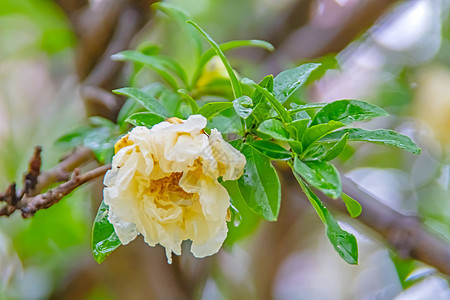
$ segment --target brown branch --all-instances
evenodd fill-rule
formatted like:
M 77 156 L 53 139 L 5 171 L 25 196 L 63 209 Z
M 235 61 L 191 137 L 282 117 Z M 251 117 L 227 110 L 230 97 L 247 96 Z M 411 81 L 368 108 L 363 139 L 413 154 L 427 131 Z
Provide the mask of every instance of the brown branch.
M 361 205 L 363 209 L 361 215 L 356 219 L 368 226 L 382 236 L 398 253 L 402 258 L 412 258 L 423 262 L 435 268 L 444 274 L 450 275 L 450 242 L 440 238 L 424 228 L 417 217 L 404 215 L 383 204 L 377 199 L 369 193 L 364 190 L 349 179 L 344 177 L 343 179 L 343 191 L 358 201 Z M 347 213 L 345 206 L 342 202 L 330 199 L 322 194 L 321 197 L 326 204 L 343 212 Z
M 91 150 L 83 147 L 75 149 L 71 154 L 67 156 L 57 165 L 53 168 L 45 172 L 40 173 L 41 161 L 41 147 L 37 146 L 31 159 L 30 160 L 28 172 L 24 175 L 23 182 L 23 188 L 19 193 L 16 189 L 16 183 L 11 183 L 5 192 L 0 195 L 0 200 L 7 204 L 0 209 L 0 216 L 9 216 L 17 210 L 22 210 L 23 218 L 28 217 L 35 213 L 37 209 L 49 207 L 51 202 L 56 203 L 65 195 L 69 193 L 78 186 L 83 184 L 85 179 L 93 175 L 89 172 L 83 175 L 76 175 L 72 180 L 68 181 L 70 178 L 70 173 L 82 165 L 95 159 Z M 39 194 L 55 182 L 69 181 L 44 194 Z
M 21 204 L 20 208 L 22 212 L 22 217 L 27 218 L 31 217 L 39 210 L 48 208 L 53 205 L 59 202 L 62 198 L 70 193 L 75 189 L 88 182 L 96 178 L 104 175 L 111 167 L 111 165 L 103 165 L 85 173 L 81 175 L 79 173 L 79 169 L 75 170 L 73 178 L 57 187 L 50 190 L 45 193 L 34 196 L 29 198 L 25 196 L 21 201 L 20 205 Z

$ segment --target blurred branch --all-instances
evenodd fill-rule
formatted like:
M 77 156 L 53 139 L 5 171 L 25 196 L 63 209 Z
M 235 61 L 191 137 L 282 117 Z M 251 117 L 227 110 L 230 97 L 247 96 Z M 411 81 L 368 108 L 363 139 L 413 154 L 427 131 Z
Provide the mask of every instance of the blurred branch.
M 350 2 L 344 6 L 340 6 L 335 2 L 331 1 L 327 2 L 325 6 L 337 6 L 328 8 L 328 15 L 323 15 L 316 18 L 320 21 L 325 21 L 325 25 L 315 20 L 310 20 L 306 25 L 300 24 L 301 27 L 291 27 L 300 25 L 294 21 L 286 21 L 281 23 L 284 27 L 279 28 L 278 32 L 274 32 L 267 38 L 271 42 L 275 42 L 278 46 L 276 51 L 268 57 L 265 63 L 268 69 L 273 73 L 277 73 L 282 70 L 280 64 L 284 61 L 293 61 L 317 58 L 332 53 L 336 53 L 342 50 L 356 38 L 375 23 L 397 0 L 369 0 Z M 295 4 L 291 11 L 296 11 L 307 20 L 310 6 L 318 3 L 309 3 L 305 0 Z M 338 18 L 338 23 L 337 21 L 326 23 L 329 16 Z M 288 12 L 287 19 L 292 18 Z M 281 38 L 277 35 L 281 31 Z
M 364 190 L 348 178 L 343 177 L 343 191 L 355 199 L 361 204 L 363 209 L 361 214 L 356 220 L 360 221 L 382 236 L 398 253 L 402 258 L 412 258 L 425 263 L 435 268 L 444 274 L 450 275 L 450 243 L 426 230 L 417 217 L 404 215 L 396 211 L 385 205 L 369 193 Z M 342 202 L 327 198 L 322 193 L 321 197 L 327 205 L 334 207 L 342 212 L 347 213 L 345 206 Z
M 109 58 L 113 54 L 129 48 L 132 40 L 140 29 L 148 22 L 150 14 L 150 6 L 156 0 L 121 0 L 97 2 L 92 4 L 87 1 L 79 0 L 73 2 L 64 0 L 54 0 L 67 15 L 78 38 L 78 43 L 75 63 L 81 84 L 81 92 L 88 115 L 102 116 L 114 120 L 122 104 L 121 98 L 108 92 L 123 85 L 121 74 L 123 63 L 113 61 Z M 90 91 L 98 89 L 103 93 L 91 93 Z
M 92 161 L 94 157 L 91 150 L 84 148 L 78 148 L 71 154 L 66 157 L 56 166 L 52 169 L 42 173 L 40 172 L 41 162 L 41 147 L 37 146 L 31 159 L 30 158 L 29 168 L 23 180 L 23 191 L 17 192 L 16 188 L 16 183 L 12 183 L 3 194 L 0 194 L 0 201 L 6 202 L 6 205 L 0 209 L 0 216 L 9 216 L 17 210 L 21 210 L 23 218 L 32 217 L 37 210 L 47 208 L 58 202 L 76 188 L 91 180 L 103 175 L 111 167 L 108 165 L 99 167 L 86 173 L 81 175 L 76 168 L 87 162 Z M 41 194 L 40 193 L 51 185 L 61 181 L 67 181 L 59 186 Z M 70 172 L 75 171 L 74 178 L 70 179 Z

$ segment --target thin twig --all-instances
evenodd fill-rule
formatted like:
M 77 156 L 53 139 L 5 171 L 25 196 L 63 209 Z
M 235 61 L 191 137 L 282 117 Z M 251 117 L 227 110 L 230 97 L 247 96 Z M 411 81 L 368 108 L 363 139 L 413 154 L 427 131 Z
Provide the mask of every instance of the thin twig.
M 80 175 L 78 169 L 75 170 L 75 176 L 70 180 L 62 184 L 57 187 L 50 190 L 45 193 L 34 196 L 29 198 L 27 197 L 21 200 L 21 208 L 23 218 L 27 218 L 31 217 L 39 210 L 48 208 L 57 203 L 65 196 L 72 192 L 76 188 L 92 180 L 104 175 L 112 166 L 108 164 L 96 168 L 92 170 Z

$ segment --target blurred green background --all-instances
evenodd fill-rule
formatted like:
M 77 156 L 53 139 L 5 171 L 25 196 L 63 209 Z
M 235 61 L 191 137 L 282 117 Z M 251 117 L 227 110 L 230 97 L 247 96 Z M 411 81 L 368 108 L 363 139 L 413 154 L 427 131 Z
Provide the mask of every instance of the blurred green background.
M 219 42 L 237 39 L 266 39 L 278 49 L 270 54 L 262 50 L 244 49 L 227 53 L 233 66 L 243 76 L 258 80 L 268 73 L 274 73 L 312 60 L 331 65 L 323 77 L 300 91 L 298 98 L 323 102 L 339 99 L 359 99 L 372 102 L 386 109 L 392 115 L 368 126 L 391 128 L 411 137 L 424 150 L 419 157 L 381 146 L 354 144 L 339 162 L 340 170 L 395 210 L 408 215 L 418 215 L 431 232 L 450 241 L 450 42 L 449 1 L 429 0 L 404 1 L 366 0 L 279 0 L 176 0 L 170 1 L 184 10 Z M 342 226 L 356 235 L 360 249 L 360 265 L 351 266 L 342 261 L 328 242 L 320 221 L 300 194 L 300 189 L 286 186 L 278 223 L 262 221 L 256 229 L 244 221 L 231 225 L 251 234 L 213 256 L 202 260 L 196 259 L 187 251 L 172 265 L 167 265 L 162 247 L 149 248 L 140 237 L 127 247 L 121 247 L 99 266 L 90 253 L 91 225 L 102 196 L 101 179 L 97 182 L 75 192 L 48 210 L 40 210 L 31 220 L 22 220 L 19 214 L 0 218 L 0 299 L 394 299 L 450 299 L 448 281 L 433 269 L 418 262 L 400 259 L 373 231 L 341 215 Z M 86 122 L 82 85 L 96 83 L 89 60 L 98 60 L 111 49 L 85 48 L 91 34 L 103 31 L 111 39 L 107 19 L 101 19 L 108 12 L 117 18 L 128 2 L 145 7 L 139 28 L 129 39 L 129 48 L 135 48 L 144 41 L 160 44 L 164 54 L 175 57 L 192 73 L 194 66 L 192 48 L 177 25 L 163 14 L 151 11 L 150 1 L 100 0 L 83 1 L 1 0 L 0 8 L 0 187 L 6 188 L 11 181 L 20 182 L 35 144 L 43 146 L 43 169 L 51 168 L 67 150 L 53 144 L 57 138 Z M 106 90 L 126 85 L 131 69 L 126 67 L 108 84 L 98 84 Z M 142 75 L 137 83 L 146 84 L 158 79 L 152 74 Z M 133 24 L 136 20 L 132 14 L 121 19 L 124 24 Z M 231 231 L 228 245 L 235 237 Z

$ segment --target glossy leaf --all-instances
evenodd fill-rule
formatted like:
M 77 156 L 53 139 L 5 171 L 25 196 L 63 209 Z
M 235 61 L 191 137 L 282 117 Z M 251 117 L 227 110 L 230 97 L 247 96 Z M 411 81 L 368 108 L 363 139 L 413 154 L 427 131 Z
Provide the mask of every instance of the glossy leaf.
M 226 69 L 230 79 L 231 85 L 233 90 L 233 94 L 235 99 L 241 97 L 242 95 L 242 90 L 241 85 L 229 62 L 217 43 L 199 26 L 194 22 L 190 21 L 186 21 L 188 23 L 195 27 L 204 37 L 209 43 L 219 57 L 222 61 Z
M 110 162 L 114 154 L 114 150 L 113 148 L 117 139 L 118 131 L 117 132 L 113 129 L 106 127 L 100 127 L 90 130 L 85 136 L 83 142 L 84 146 L 91 149 L 94 153 L 98 161 L 102 163 L 106 163 Z
M 391 130 L 381 129 L 371 131 L 359 128 L 349 128 L 330 133 L 322 138 L 321 141 L 329 142 L 330 141 L 337 141 L 341 139 L 344 134 L 348 133 L 348 141 L 363 141 L 375 143 L 380 144 L 388 145 L 408 151 L 419 156 L 421 149 L 408 137 Z
M 280 117 L 285 123 L 290 123 L 292 120 L 285 107 L 276 99 L 274 95 L 265 88 L 257 84 L 250 79 L 246 78 L 244 78 L 241 82 L 247 85 L 252 86 L 257 90 L 263 95 L 265 96 L 265 97 L 273 107 Z
M 166 117 L 168 117 L 168 113 L 162 104 L 154 97 L 146 93 L 139 89 L 131 87 L 124 87 L 126 88 L 117 89 L 112 92 L 117 94 L 126 96 L 131 98 L 137 101 L 150 112 Z
M 274 89 L 273 93 L 280 103 L 284 103 L 299 87 L 305 83 L 311 73 L 320 66 L 320 64 L 312 63 L 308 63 L 292 69 L 284 71 L 280 73 L 275 77 L 274 82 Z
M 269 119 L 261 123 L 257 130 L 260 132 L 270 136 L 276 139 L 284 141 L 289 141 L 290 139 L 290 135 L 289 133 L 285 128 L 282 122 L 276 119 Z
M 363 101 L 355 100 L 338 100 L 328 104 L 318 111 L 313 120 L 311 125 L 322 124 L 327 123 L 332 120 L 340 122 L 346 125 L 356 121 L 360 121 L 369 120 L 373 118 L 378 117 L 388 116 L 387 112 L 381 108 L 377 106 Z
M 321 159 L 325 161 L 329 161 L 334 159 L 335 158 L 344 151 L 345 147 L 347 143 L 348 137 L 348 133 L 344 134 L 338 142 L 329 149 L 326 152 Z
M 354 218 L 358 217 L 361 213 L 362 212 L 362 208 L 361 206 L 356 200 L 344 193 L 343 194 L 342 192 L 341 197 L 346 206 L 348 213 L 349 211 L 350 216 Z
M 258 124 L 262 122 L 266 119 L 270 112 L 271 106 L 264 100 L 265 96 L 260 93 L 256 88 L 252 93 L 251 97 L 255 106 L 252 112 L 248 118 L 247 123 L 249 128 L 254 124 Z M 259 84 L 262 87 L 266 88 L 270 93 L 273 89 L 273 75 L 268 75 L 261 80 Z
M 303 105 L 299 105 L 294 103 L 290 103 L 292 108 L 288 110 L 289 114 L 295 114 L 301 111 L 304 111 L 316 109 L 324 107 L 328 103 L 307 103 Z
M 353 265 L 358 263 L 358 248 L 356 239 L 353 234 L 349 233 L 341 228 L 336 220 L 320 200 L 303 181 L 299 174 L 293 170 L 294 175 L 299 183 L 302 189 L 322 221 L 326 226 L 326 230 L 327 236 L 338 254 L 348 263 Z
M 210 119 L 216 115 L 217 114 L 226 109 L 233 107 L 233 103 L 231 102 L 209 102 L 202 106 L 196 113 L 201 115 L 208 119 Z
M 266 156 L 272 159 L 287 159 L 291 157 L 292 156 L 291 152 L 287 150 L 281 146 L 273 142 L 264 140 L 258 140 L 254 141 L 251 141 L 246 144 L 250 146 Z
M 251 114 L 253 110 L 252 107 L 253 103 L 251 98 L 247 96 L 243 96 L 232 101 L 233 105 L 233 106 L 237 114 L 244 119 L 245 119 Z
M 95 260 L 100 263 L 114 250 L 121 245 L 121 243 L 114 229 L 113 225 L 109 222 L 108 217 L 108 206 L 102 201 L 98 210 L 94 223 L 92 231 L 92 249 Z
M 303 135 L 307 129 L 310 119 L 299 119 L 301 120 L 296 120 L 286 126 L 289 128 L 291 128 L 294 130 L 295 134 L 294 136 L 296 140 L 302 140 Z
M 276 221 L 278 216 L 281 198 L 281 190 L 279 178 L 269 159 L 252 148 L 244 144 L 242 151 L 246 158 L 247 162 L 245 167 L 243 176 L 237 181 L 242 195 L 245 195 L 244 199 L 249 207 L 256 213 L 270 221 Z
M 144 126 L 150 128 L 154 126 L 154 125 L 164 121 L 164 117 L 158 115 L 153 113 L 147 112 L 144 112 L 140 113 L 136 113 L 132 115 L 126 119 L 126 122 L 133 124 L 135 126 Z
M 169 57 L 158 55 L 147 55 L 137 51 L 130 50 L 126 50 L 111 56 L 112 60 L 123 61 L 130 61 L 143 64 L 149 67 L 154 70 L 164 78 L 173 88 L 177 86 L 177 82 L 171 79 L 167 80 L 166 76 L 171 77 L 169 70 L 177 75 L 183 82 L 187 87 L 189 83 L 187 75 L 185 71 L 176 61 Z
M 331 121 L 326 124 L 320 124 L 309 127 L 304 134 L 302 140 L 303 145 L 305 149 L 314 142 L 318 140 L 324 136 L 328 133 L 336 129 L 344 126 L 344 124 L 340 122 L 332 121 Z
M 237 181 L 224 181 L 220 183 L 226 188 L 228 193 L 230 196 L 230 201 L 234 208 L 231 208 L 232 214 L 232 218 L 230 222 L 227 222 L 228 226 L 228 230 L 227 237 L 224 243 L 225 247 L 233 245 L 236 241 L 240 240 L 245 237 L 252 233 L 256 230 L 261 219 L 261 217 L 253 212 L 247 205 L 245 200 L 240 191 L 239 186 Z
M 342 186 L 340 176 L 338 171 L 333 165 L 323 161 L 309 161 L 303 162 L 297 156 L 294 160 L 294 170 L 304 178 L 306 182 L 318 189 L 331 198 L 336 199 L 340 197 L 342 192 Z

